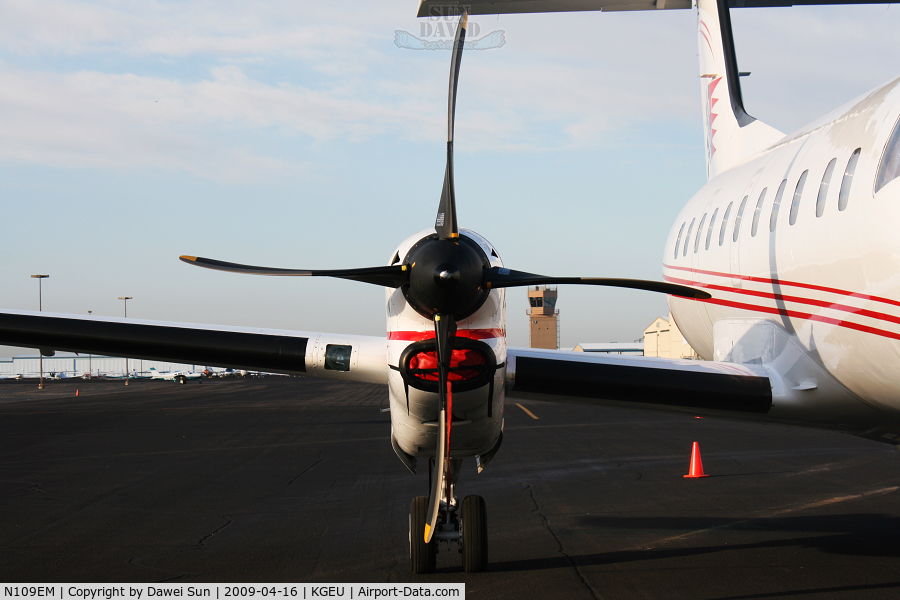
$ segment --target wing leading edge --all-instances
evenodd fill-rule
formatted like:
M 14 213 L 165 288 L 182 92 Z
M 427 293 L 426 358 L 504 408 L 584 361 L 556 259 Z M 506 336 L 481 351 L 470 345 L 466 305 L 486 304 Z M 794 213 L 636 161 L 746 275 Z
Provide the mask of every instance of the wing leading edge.
M 288 374 L 302 374 L 387 384 L 386 338 L 377 337 L 178 323 L 85 317 L 73 315 L 19 311 L 2 311 L 0 315 L 0 344 L 41 349 L 45 353 L 56 350 L 182 363 L 207 365 Z

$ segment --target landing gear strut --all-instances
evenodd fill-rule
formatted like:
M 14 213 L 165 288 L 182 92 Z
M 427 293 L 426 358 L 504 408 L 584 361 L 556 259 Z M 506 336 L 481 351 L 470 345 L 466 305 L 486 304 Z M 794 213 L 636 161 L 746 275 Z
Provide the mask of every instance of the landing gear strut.
M 441 542 L 445 543 L 448 551 L 452 542 L 456 543 L 462 556 L 463 570 L 468 573 L 485 571 L 488 561 L 488 544 L 486 507 L 484 499 L 480 496 L 467 496 L 460 505 L 453 494 L 461 466 L 462 460 L 451 460 L 451 474 L 447 479 L 453 483 L 449 486 L 450 501 L 448 503 L 446 491 L 441 501 L 438 519 L 430 543 L 425 542 L 426 521 L 430 507 L 429 496 L 420 496 L 413 499 L 410 510 L 409 525 L 410 559 L 413 573 L 422 574 L 433 573 L 436 566 L 436 556 Z

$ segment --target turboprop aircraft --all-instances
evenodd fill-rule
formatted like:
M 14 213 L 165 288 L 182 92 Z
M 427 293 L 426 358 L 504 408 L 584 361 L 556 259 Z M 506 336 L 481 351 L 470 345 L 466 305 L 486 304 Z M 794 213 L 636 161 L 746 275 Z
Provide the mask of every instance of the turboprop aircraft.
M 892 376 L 900 356 L 900 267 L 891 225 L 900 185 L 892 181 L 900 171 L 898 79 L 890 82 L 787 137 L 747 115 L 743 107 L 726 0 L 698 0 L 698 33 L 709 181 L 682 210 L 666 242 L 663 269 L 666 282 L 546 276 L 506 268 L 497 250 L 483 236 L 457 226 L 453 157 L 456 90 L 465 38 L 466 14 L 461 16 L 451 56 L 446 170 L 434 225 L 401 242 L 385 266 L 323 271 L 258 267 L 183 255 L 188 264 L 224 271 L 260 275 L 338 277 L 385 287 L 388 335 L 377 337 L 147 321 L 0 310 L 0 344 L 171 361 L 379 383 L 388 386 L 391 421 L 390 440 L 399 459 L 415 474 L 419 459 L 428 461 L 429 495 L 413 499 L 410 512 L 410 561 L 415 573 L 432 572 L 439 542 L 459 544 L 466 572 L 483 570 L 488 559 L 486 506 L 479 496 L 457 497 L 461 463 L 474 458 L 481 473 L 502 443 L 504 402 L 507 397 L 634 406 L 831 428 L 892 443 L 900 434 L 898 382 Z M 665 293 L 680 329 L 705 361 L 634 358 L 506 347 L 505 288 L 549 283 L 618 286 Z M 479 12 L 524 12 L 602 8 L 603 0 L 520 0 L 470 5 Z M 422 1 L 420 12 L 434 8 Z

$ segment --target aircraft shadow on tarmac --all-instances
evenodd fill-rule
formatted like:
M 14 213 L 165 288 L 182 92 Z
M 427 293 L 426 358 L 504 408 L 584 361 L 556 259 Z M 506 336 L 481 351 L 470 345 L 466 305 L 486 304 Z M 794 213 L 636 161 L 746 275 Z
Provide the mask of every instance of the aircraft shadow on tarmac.
M 570 555 L 491 563 L 490 570 L 496 572 L 507 572 L 620 564 L 641 561 L 670 559 L 716 553 L 771 548 L 809 548 L 829 553 L 849 556 L 898 557 L 900 553 L 896 540 L 900 534 L 900 519 L 892 516 L 862 513 L 857 514 L 738 519 L 653 517 L 621 518 L 597 516 L 584 516 L 579 519 L 579 524 L 591 528 L 661 531 L 669 530 L 686 532 L 689 537 L 695 530 L 701 536 L 706 529 L 719 535 L 724 532 L 760 532 L 781 533 L 808 532 L 814 535 L 784 539 L 774 539 L 742 544 L 732 538 L 722 544 L 671 548 L 655 548 Z M 879 584 L 880 587 L 900 587 L 900 581 L 889 584 Z M 735 596 L 735 598 L 766 597 L 762 596 Z M 850 587 L 841 589 L 858 589 Z
M 900 587 L 900 582 L 892 582 L 888 583 L 851 585 L 845 586 L 836 586 L 820 588 L 811 588 L 787 591 L 720 597 L 710 600 L 748 600 L 768 598 L 789 597 L 805 595 L 814 595 L 834 593 L 872 591 L 882 589 L 890 589 Z
M 781 533 L 808 532 L 814 535 L 784 539 L 773 539 L 743 544 L 730 541 L 722 544 L 672 548 L 655 548 L 570 555 L 491 563 L 489 571 L 497 572 L 536 571 L 550 569 L 566 569 L 671 559 L 726 552 L 797 547 L 842 555 L 872 557 L 900 557 L 900 550 L 895 542 L 900 532 L 900 519 L 884 515 L 863 513 L 859 514 L 736 519 L 708 518 L 620 518 L 596 516 L 585 516 L 580 519 L 581 524 L 598 528 L 635 530 L 635 529 L 684 531 L 691 535 L 692 531 L 712 530 L 719 535 L 724 532 L 758 532 Z M 860 592 L 900 588 L 900 581 L 873 584 L 854 584 L 816 588 L 794 589 L 754 594 L 722 596 L 716 600 L 745 600 L 777 597 Z
M 730 549 L 794 546 L 808 547 L 835 554 L 858 556 L 900 557 L 900 547 L 895 543 L 900 534 L 900 519 L 895 516 L 867 513 L 833 515 L 755 517 L 746 519 L 703 517 L 676 518 L 670 517 L 633 517 L 623 518 L 586 515 L 579 518 L 577 523 L 584 527 L 603 529 L 641 529 L 653 531 L 670 530 L 686 532 L 696 531 L 698 536 L 705 530 L 720 532 L 752 532 L 834 534 L 774 540 L 744 545 L 730 543 L 726 545 L 700 548 L 660 549 L 647 552 L 675 552 L 670 556 L 678 556 L 679 551 L 688 554 L 699 554 Z M 642 559 L 611 556 L 609 562 L 622 562 Z

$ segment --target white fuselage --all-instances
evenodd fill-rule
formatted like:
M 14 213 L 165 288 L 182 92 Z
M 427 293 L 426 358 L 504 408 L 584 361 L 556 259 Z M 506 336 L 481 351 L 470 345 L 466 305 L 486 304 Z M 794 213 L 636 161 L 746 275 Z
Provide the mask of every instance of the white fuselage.
M 893 422 L 900 417 L 900 243 L 896 230 L 900 219 L 900 179 L 889 183 L 876 193 L 874 183 L 885 146 L 900 113 L 900 77 L 851 102 L 710 180 L 683 208 L 668 237 L 662 262 L 665 280 L 699 287 L 711 293 L 713 299 L 700 301 L 669 297 L 670 310 L 685 337 L 703 359 L 762 364 L 784 381 L 782 411 L 785 419 L 839 426 L 855 420 L 864 428 L 866 422 Z M 772 230 L 770 226 L 777 191 L 786 180 Z M 857 148 L 859 158 L 849 179 L 844 175 Z M 900 434 L 896 425 L 885 425 L 882 438 Z M 831 160 L 835 160 L 829 184 L 821 185 Z M 792 415 L 791 406 L 815 409 L 804 415 Z M 796 196 L 798 183 L 806 175 L 802 193 Z M 775 402 L 772 415 L 778 418 L 779 403 Z
M 505 289 L 490 291 L 487 301 L 470 317 L 457 321 L 457 337 L 477 339 L 488 345 L 493 351 L 498 367 L 493 378 L 493 386 L 486 386 L 470 391 L 452 394 L 452 424 L 450 440 L 450 455 L 454 458 L 477 456 L 488 452 L 497 441 L 502 428 L 506 354 L 505 309 Z M 387 301 L 387 362 L 390 367 L 388 379 L 393 434 L 402 450 L 412 456 L 434 457 L 437 442 L 439 405 L 436 393 L 423 391 L 406 386 L 397 368 L 401 354 L 411 343 L 434 338 L 434 321 L 418 314 L 407 302 L 400 289 L 388 289 L 386 293 Z M 498 254 L 491 244 L 481 236 L 469 230 L 461 229 L 459 234 L 476 241 L 494 268 L 503 266 Z M 397 249 L 396 255 L 401 263 L 413 245 L 421 239 L 434 233 L 433 229 L 420 232 L 405 240 Z

